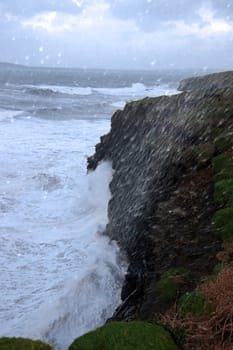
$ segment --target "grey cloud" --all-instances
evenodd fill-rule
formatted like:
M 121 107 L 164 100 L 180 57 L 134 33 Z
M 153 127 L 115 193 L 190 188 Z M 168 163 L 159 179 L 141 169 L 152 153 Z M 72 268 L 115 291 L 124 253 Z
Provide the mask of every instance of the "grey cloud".
M 40 12 L 51 11 L 67 12 L 74 13 L 78 13 L 82 10 L 71 0 L 65 0 L 61 1 L 53 0 L 42 0 L 44 1 L 36 0 L 22 0 L 18 1 L 12 0 L 0 0 L 0 11 L 3 13 L 8 13 L 26 17 L 35 15 Z
M 207 1 L 203 0 L 166 0 L 168 1 L 160 0 L 134 0 L 133 5 L 131 0 L 113 0 L 111 3 L 111 10 L 114 16 L 116 16 L 125 19 L 135 18 L 137 21 L 140 27 L 146 30 L 152 30 L 158 27 L 165 21 L 172 21 L 181 20 L 188 22 L 196 20 L 200 21 L 200 17 L 197 12 L 203 4 L 210 5 L 214 10 L 216 16 L 224 16 L 227 21 L 233 19 L 233 0 L 211 0 Z

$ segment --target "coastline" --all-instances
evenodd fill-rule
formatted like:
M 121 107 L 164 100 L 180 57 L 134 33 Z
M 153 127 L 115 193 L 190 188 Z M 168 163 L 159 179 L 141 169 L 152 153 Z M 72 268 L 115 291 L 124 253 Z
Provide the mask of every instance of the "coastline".
M 112 115 L 110 132 L 102 137 L 94 155 L 88 159 L 88 170 L 93 171 L 103 161 L 111 161 L 114 173 L 110 186 L 112 196 L 108 205 L 109 222 L 105 232 L 111 239 L 116 240 L 123 253 L 128 257 L 129 265 L 122 291 L 122 302 L 106 325 L 75 340 L 70 346 L 70 350 L 79 349 L 79 344 L 85 344 L 84 349 L 95 349 L 97 343 L 111 350 L 112 342 L 121 349 L 121 345 L 117 343 L 122 330 L 128 334 L 124 341 L 127 349 L 150 349 L 149 344 L 134 336 L 147 330 L 146 337 L 159 346 L 160 350 L 195 349 L 205 349 L 207 343 L 211 350 L 222 340 L 216 334 L 209 340 L 202 334 L 197 334 L 196 343 L 190 337 L 190 330 L 185 322 L 191 320 L 195 332 L 199 329 L 200 318 L 210 327 L 218 308 L 217 300 L 208 296 L 208 292 L 218 287 L 224 276 L 233 274 L 233 229 L 231 220 L 233 213 L 233 104 L 233 91 L 231 78 L 225 86 L 227 72 L 207 76 L 204 88 L 197 89 L 199 78 L 192 78 L 184 83 L 189 89 L 177 95 L 148 98 L 126 104 L 125 108 Z M 223 294 L 231 289 L 228 284 Z M 223 314 L 222 322 L 228 323 Z M 228 339 L 226 334 L 226 347 Z

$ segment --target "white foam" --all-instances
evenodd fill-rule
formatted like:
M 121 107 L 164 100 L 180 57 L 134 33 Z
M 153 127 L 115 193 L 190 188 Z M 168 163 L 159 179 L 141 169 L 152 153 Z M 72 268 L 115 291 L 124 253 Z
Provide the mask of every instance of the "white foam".
M 116 88 L 93 88 L 93 90 L 105 95 L 119 96 L 123 96 L 127 97 L 136 98 L 150 96 L 152 97 L 166 94 L 167 95 L 172 94 L 177 90 L 173 89 L 170 89 L 167 85 L 163 85 L 155 86 L 148 87 L 141 83 L 136 83 L 131 86 L 132 87 Z
M 170 89 L 168 85 L 157 85 L 148 87 L 141 83 L 135 83 L 128 87 L 114 88 L 99 88 L 83 87 L 67 86 L 45 85 L 23 85 L 25 87 L 43 90 L 46 92 L 46 90 L 50 90 L 56 93 L 61 93 L 73 95 L 90 95 L 94 92 L 96 92 L 104 95 L 137 98 L 149 96 L 151 97 L 155 96 L 164 95 L 168 95 L 173 94 L 178 91 L 174 89 Z
M 115 102 L 111 104 L 113 107 L 117 107 L 119 109 L 123 109 L 125 107 L 126 103 L 126 101 L 119 101 Z
M 92 93 L 92 88 L 88 87 L 84 87 L 66 86 L 48 85 L 26 85 L 23 87 L 26 87 L 43 90 L 50 90 L 54 92 L 55 93 L 60 93 L 74 95 L 91 95 Z
M 54 343 L 57 349 L 65 350 L 75 337 L 103 323 L 111 314 L 120 301 L 120 293 L 124 270 L 119 262 L 119 248 L 101 233 L 107 222 L 107 204 L 111 196 L 108 185 L 112 175 L 111 163 L 103 163 L 93 172 L 86 175 L 85 153 L 93 153 L 93 147 L 98 141 L 98 137 L 109 129 L 109 121 L 86 121 L 72 120 L 64 122 L 33 119 L 19 119 L 12 124 L 4 123 L 0 131 L 0 160 L 1 164 L 0 203 L 0 244 L 1 248 L 0 261 L 1 269 L 0 292 L 0 336 L 16 336 L 40 338 Z
M 22 114 L 22 111 L 10 110 L 6 110 L 0 109 L 0 122 L 6 122 L 10 123 L 14 122 L 15 118 L 16 117 L 21 114 Z

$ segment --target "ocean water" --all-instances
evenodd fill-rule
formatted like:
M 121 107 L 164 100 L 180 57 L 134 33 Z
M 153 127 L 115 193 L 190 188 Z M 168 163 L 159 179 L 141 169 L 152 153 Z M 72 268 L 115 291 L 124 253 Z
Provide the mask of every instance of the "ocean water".
M 0 282 L 0 336 L 17 336 L 41 339 L 52 343 L 57 350 L 65 350 L 74 338 L 104 323 L 120 302 L 120 293 L 126 267 L 117 245 L 102 234 L 108 220 L 107 207 L 111 194 L 108 186 L 112 176 L 111 162 L 101 163 L 95 172 L 86 174 L 86 158 L 94 152 L 94 147 L 100 136 L 109 131 L 111 114 L 118 108 L 123 108 L 127 101 L 149 96 L 174 93 L 177 75 L 142 72 L 98 71 L 9 67 L 0 66 L 0 254 L 1 277 Z

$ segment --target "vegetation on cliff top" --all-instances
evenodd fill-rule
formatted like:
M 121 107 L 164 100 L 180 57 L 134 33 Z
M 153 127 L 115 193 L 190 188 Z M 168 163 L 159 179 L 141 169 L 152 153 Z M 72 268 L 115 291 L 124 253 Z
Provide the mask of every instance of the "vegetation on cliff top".
M 3 350 L 52 350 L 52 348 L 51 346 L 40 341 L 31 340 L 31 339 L 18 338 L 14 338 L 2 337 L 4 338 L 0 338 L 0 349 Z
M 74 341 L 69 348 L 69 350 L 151 350 L 178 350 L 179 348 L 174 342 L 169 332 L 165 330 L 162 326 L 145 322 L 113 322 L 108 324 L 82 336 Z

